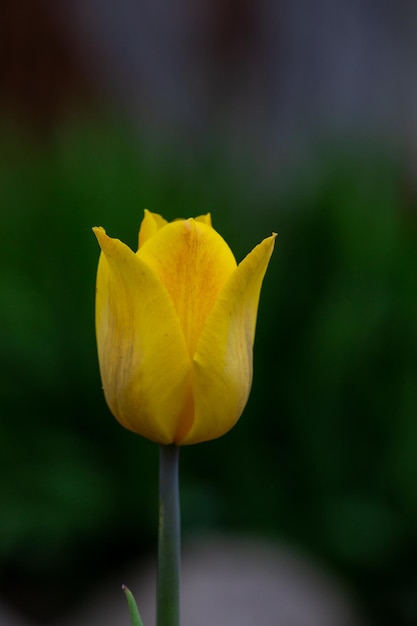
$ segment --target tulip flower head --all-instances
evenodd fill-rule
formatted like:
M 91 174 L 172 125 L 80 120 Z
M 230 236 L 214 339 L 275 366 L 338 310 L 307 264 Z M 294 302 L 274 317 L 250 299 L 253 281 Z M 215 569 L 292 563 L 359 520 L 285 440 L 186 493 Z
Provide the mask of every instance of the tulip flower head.
M 139 245 L 136 253 L 118 239 L 110 238 L 102 227 L 93 228 L 101 249 L 97 278 L 96 307 L 96 330 L 100 371 L 105 397 L 111 412 L 124 427 L 160 444 L 186 445 L 214 439 L 228 432 L 238 420 L 247 402 L 252 382 L 253 345 L 259 297 L 262 283 L 274 246 L 275 235 L 268 237 L 252 250 L 239 265 L 226 242 L 212 227 L 210 215 L 168 222 L 157 214 L 146 211 L 139 231 Z

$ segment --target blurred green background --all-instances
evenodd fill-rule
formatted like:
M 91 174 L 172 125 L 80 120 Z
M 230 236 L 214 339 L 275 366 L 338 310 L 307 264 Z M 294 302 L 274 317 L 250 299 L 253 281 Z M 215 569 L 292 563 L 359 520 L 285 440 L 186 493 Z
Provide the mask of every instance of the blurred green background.
M 99 224 L 134 248 L 144 207 L 171 219 L 211 212 L 214 224 L 240 259 L 271 230 L 280 234 L 262 291 L 255 348 L 254 384 L 247 409 L 235 429 L 221 440 L 182 450 L 181 479 L 184 537 L 204 531 L 244 532 L 290 543 L 338 574 L 357 600 L 371 624 L 408 626 L 417 623 L 417 206 L 415 182 L 397 136 L 392 142 L 364 132 L 341 140 L 325 136 L 311 159 L 269 159 L 268 168 L 259 165 L 257 153 L 238 160 L 219 130 L 199 143 L 177 131 L 176 137 L 139 128 L 119 112 L 79 99 L 69 115 L 40 117 L 18 113 L 3 100 L 0 154 L 1 223 L 0 270 L 0 392 L 2 412 L 0 423 L 0 592 L 2 599 L 45 625 L 86 595 L 113 568 L 120 568 L 156 550 L 157 447 L 123 430 L 108 412 L 101 390 L 94 337 L 94 295 L 98 248 L 90 227 Z

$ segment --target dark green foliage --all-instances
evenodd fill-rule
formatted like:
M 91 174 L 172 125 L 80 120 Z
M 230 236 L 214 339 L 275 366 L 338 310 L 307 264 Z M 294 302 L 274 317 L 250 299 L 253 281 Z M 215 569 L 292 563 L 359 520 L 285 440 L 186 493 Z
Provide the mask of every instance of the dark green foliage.
M 25 592 L 28 611 L 42 613 L 51 599 L 45 588 L 55 589 L 58 606 L 76 596 L 83 586 L 104 576 L 109 566 L 122 568 L 135 555 L 156 551 L 157 447 L 122 429 L 108 412 L 100 387 L 94 335 L 94 293 L 98 248 L 90 228 L 97 224 L 134 247 L 144 207 L 162 213 L 169 219 L 212 211 L 215 224 L 240 259 L 258 241 L 275 229 L 280 234 L 261 298 L 255 354 L 254 386 L 248 406 L 237 427 L 221 440 L 182 450 L 181 483 L 185 535 L 204 530 L 248 531 L 291 542 L 316 555 L 347 580 L 376 624 L 412 625 L 417 621 L 415 565 L 417 554 L 417 218 L 415 198 L 408 193 L 401 168 L 377 152 L 322 160 L 316 176 L 301 176 L 283 193 L 263 192 L 230 170 L 218 153 L 188 163 L 180 155 L 145 144 L 135 150 L 122 133 L 88 126 L 62 135 L 43 148 L 8 138 L 0 149 L 1 228 L 0 267 L 0 417 L 0 563 L 3 593 L 13 597 L 13 585 L 19 583 L 19 600 Z

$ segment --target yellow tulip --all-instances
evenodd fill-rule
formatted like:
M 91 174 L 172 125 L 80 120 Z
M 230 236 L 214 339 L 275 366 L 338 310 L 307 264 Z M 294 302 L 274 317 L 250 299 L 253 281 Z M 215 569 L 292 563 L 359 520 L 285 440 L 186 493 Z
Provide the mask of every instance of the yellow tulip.
M 111 412 L 124 427 L 158 443 L 184 445 L 210 440 L 219 437 L 231 429 L 240 417 L 248 398 L 252 380 L 253 345 L 260 290 L 274 245 L 275 234 L 265 239 L 238 265 L 228 245 L 212 227 L 210 215 L 178 220 L 169 223 L 157 214 L 146 211 L 139 231 L 139 247 L 136 253 L 118 239 L 110 238 L 102 227 L 93 228 L 101 249 L 97 278 L 96 309 L 96 330 L 100 371 L 105 397 Z

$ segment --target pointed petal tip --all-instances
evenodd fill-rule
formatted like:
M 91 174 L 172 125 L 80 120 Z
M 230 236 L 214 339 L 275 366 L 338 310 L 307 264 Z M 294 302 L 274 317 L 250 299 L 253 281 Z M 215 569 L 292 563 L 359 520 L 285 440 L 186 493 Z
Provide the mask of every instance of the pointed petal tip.
M 102 244 L 105 239 L 109 239 L 104 228 L 100 226 L 92 228 L 93 232 L 95 235 L 100 246 L 101 248 Z
M 167 224 L 167 220 L 164 219 L 160 214 L 144 209 L 144 216 L 141 223 L 139 230 L 138 239 L 138 249 L 142 247 L 144 243 L 158 232 L 161 228 Z
M 267 237 L 261 242 L 261 246 L 263 244 L 269 245 L 267 246 L 271 248 L 271 254 L 274 249 L 275 245 L 275 241 L 277 238 L 279 233 L 273 232 L 272 233 L 269 237 Z
M 275 245 L 275 241 L 277 237 L 277 233 L 273 232 L 270 236 L 266 237 L 258 244 L 253 248 L 252 252 L 247 255 L 246 259 L 250 258 L 254 254 L 258 254 L 265 255 L 270 258 L 274 250 Z M 244 259 L 241 263 L 246 260 Z
M 212 223 L 211 214 L 209 211 L 209 213 L 197 216 L 198 217 L 194 218 L 196 222 L 197 221 L 203 223 L 210 227 L 212 227 Z
M 99 226 L 96 226 L 92 227 L 92 230 L 97 239 L 99 240 L 100 236 L 102 236 L 103 232 L 105 235 L 105 231 L 103 227 Z

